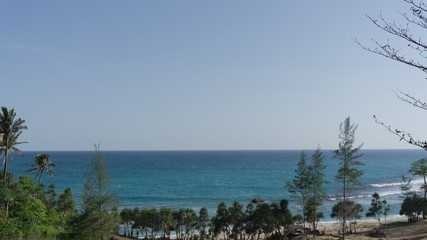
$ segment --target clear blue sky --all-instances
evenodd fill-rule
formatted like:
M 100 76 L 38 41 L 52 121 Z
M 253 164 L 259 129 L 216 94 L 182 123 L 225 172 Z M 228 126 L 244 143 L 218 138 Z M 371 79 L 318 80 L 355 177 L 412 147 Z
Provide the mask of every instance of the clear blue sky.
M 91 150 L 94 143 L 101 143 L 101 150 L 270 149 L 315 149 L 319 143 L 323 149 L 335 149 L 338 144 L 339 124 L 348 116 L 359 126 L 356 136 L 357 143 L 365 142 L 364 148 L 412 148 L 387 132 L 372 119 L 373 114 L 395 127 L 410 131 L 422 139 L 427 139 L 426 113 L 398 100 L 392 91 L 401 89 L 423 98 L 427 87 L 427 80 L 422 72 L 362 50 L 351 38 L 355 37 L 371 46 L 371 38 L 385 40 L 388 36 L 375 27 L 364 15 L 375 16 L 381 12 L 388 19 L 399 20 L 397 12 L 407 10 L 409 6 L 401 1 L 378 0 L 334 1 L 232 1 L 226 0 L 204 1 L 2 1 L 0 5 L 0 76 L 1 82 L 0 105 L 15 109 L 19 117 L 26 120 L 28 130 L 21 135 L 21 140 L 30 142 L 20 148 L 24 150 Z

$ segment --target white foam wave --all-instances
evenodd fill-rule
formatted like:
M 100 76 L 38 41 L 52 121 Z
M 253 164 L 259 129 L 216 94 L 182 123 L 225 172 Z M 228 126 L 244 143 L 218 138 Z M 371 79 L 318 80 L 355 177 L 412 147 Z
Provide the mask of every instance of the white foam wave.
M 369 184 L 373 187 L 378 187 L 376 188 L 387 187 L 394 186 L 398 186 L 402 183 L 387 183 L 385 184 Z
M 375 184 L 370 184 L 370 186 L 379 188 L 383 187 L 387 187 L 398 186 L 404 182 L 394 182 L 396 183 L 391 183 Z M 413 186 L 414 187 L 418 187 L 423 184 L 424 184 L 424 182 L 423 178 L 412 179 L 411 183 Z
M 399 190 L 395 190 L 393 191 L 389 191 L 381 192 L 379 193 L 381 197 L 393 195 L 397 195 L 401 194 L 401 191 Z

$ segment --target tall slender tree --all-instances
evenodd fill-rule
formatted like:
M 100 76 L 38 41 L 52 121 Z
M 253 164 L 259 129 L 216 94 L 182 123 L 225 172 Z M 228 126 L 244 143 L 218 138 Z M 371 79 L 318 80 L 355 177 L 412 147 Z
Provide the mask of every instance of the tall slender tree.
M 346 210 L 346 198 L 348 195 L 350 190 L 357 186 L 361 186 L 361 182 L 359 180 L 363 173 L 364 172 L 356 167 L 363 165 L 363 163 L 357 160 L 363 156 L 359 152 L 363 144 L 356 147 L 353 146 L 355 141 L 355 132 L 358 126 L 350 123 L 350 117 L 347 117 L 340 125 L 340 130 L 339 139 L 341 140 L 339 143 L 338 149 L 334 151 L 334 157 L 340 161 L 340 166 L 338 172 L 336 176 L 336 180 L 342 183 L 342 200 L 343 202 L 342 207 Z M 345 211 L 341 211 L 343 212 L 343 236 L 345 236 L 346 222 L 346 216 Z
M 83 186 L 81 206 L 83 211 L 80 222 L 81 226 L 81 233 L 86 237 L 98 239 L 105 239 L 112 235 L 114 229 L 118 223 L 119 219 L 117 220 L 113 210 L 117 208 L 118 204 L 115 194 L 111 189 L 111 179 L 108 175 L 108 171 L 103 160 L 103 156 L 99 150 L 99 145 L 95 145 L 95 151 L 92 163 L 91 164 L 91 170 L 85 174 L 85 182 Z
M 313 212 L 313 231 L 316 230 L 316 222 L 319 217 L 324 215 L 318 213 L 318 207 L 321 206 L 323 201 L 326 196 L 326 189 L 325 185 L 329 183 L 329 182 L 325 180 L 325 174 L 324 172 L 327 167 L 324 162 L 325 157 L 323 154 L 319 146 L 311 157 L 313 162 L 311 174 L 310 174 L 312 178 L 311 183 L 312 190 Z
M 5 107 L 1 107 L 0 120 L 0 152 L 4 153 L 3 170 L 3 179 L 6 179 L 7 175 L 7 169 L 8 159 L 13 157 L 12 152 L 15 152 L 21 155 L 21 151 L 17 147 L 17 145 L 27 142 L 19 142 L 18 139 L 22 132 L 22 131 L 27 129 L 27 126 L 24 125 L 25 121 L 20 118 L 16 119 L 16 113 L 13 109 L 9 110 Z
M 34 181 L 38 176 L 39 178 L 39 185 L 41 185 L 43 173 L 46 171 L 46 174 L 48 174 L 48 176 L 55 177 L 55 175 L 52 169 L 52 168 L 57 166 L 51 161 L 53 160 L 49 160 L 50 155 L 45 153 L 41 154 L 37 154 L 34 160 L 34 164 L 27 164 L 32 167 L 32 168 L 26 171 L 27 172 L 31 172 L 35 173 Z
M 310 187 L 312 183 L 311 171 L 312 171 L 311 167 L 307 163 L 307 156 L 304 151 L 301 151 L 300 159 L 297 165 L 297 169 L 295 169 L 295 174 L 294 178 L 292 182 L 288 181 L 285 184 L 285 186 L 288 190 L 292 198 L 297 199 L 297 200 L 301 206 L 302 211 L 303 215 L 304 227 L 305 229 L 305 220 L 306 220 L 304 211 L 306 207 L 307 199 L 308 201 L 310 191 Z

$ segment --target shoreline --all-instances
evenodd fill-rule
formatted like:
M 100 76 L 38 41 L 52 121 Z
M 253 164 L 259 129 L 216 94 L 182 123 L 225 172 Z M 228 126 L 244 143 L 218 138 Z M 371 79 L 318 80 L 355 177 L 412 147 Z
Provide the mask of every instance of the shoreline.
M 391 215 L 387 217 L 387 223 L 397 221 L 407 221 L 407 217 L 406 216 L 398 215 Z M 375 219 L 371 218 L 363 218 L 359 220 L 357 220 L 357 223 L 377 223 L 379 222 Z M 323 221 L 319 221 L 318 224 L 326 225 L 331 224 L 339 223 L 341 221 L 335 220 L 327 220 Z M 384 224 L 384 217 L 382 217 L 381 220 L 381 224 Z
M 427 220 L 420 220 L 416 222 L 409 222 L 404 218 L 395 218 L 386 224 L 382 223 L 380 226 L 376 220 L 363 221 L 365 220 L 358 221 L 356 233 L 346 234 L 346 239 L 351 240 L 377 240 L 381 239 L 396 240 L 414 240 L 427 239 Z M 342 226 L 338 221 L 330 222 L 319 223 L 318 228 L 320 232 L 326 231 L 322 234 L 314 236 L 317 240 L 338 240 L 343 238 L 338 235 L 338 229 Z M 115 240 L 122 240 L 137 239 L 136 237 L 132 238 L 123 236 L 115 235 Z M 303 236 L 297 236 L 292 239 L 302 239 L 313 238 L 313 235 L 309 235 Z M 217 240 L 223 240 L 223 236 L 219 236 Z M 175 240 L 177 239 L 171 236 L 170 240 Z

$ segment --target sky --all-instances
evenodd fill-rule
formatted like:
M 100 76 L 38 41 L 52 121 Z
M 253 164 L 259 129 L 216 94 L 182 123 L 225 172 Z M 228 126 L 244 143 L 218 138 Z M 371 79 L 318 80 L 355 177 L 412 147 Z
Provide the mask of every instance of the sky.
M 382 32 L 370 22 L 366 15 L 376 17 L 380 13 L 389 21 L 403 22 L 399 13 L 409 10 L 409 5 L 401 1 L 377 0 L 338 1 L 228 0 L 204 1 L 194 0 L 160 1 L 56 1 L 1 1 L 0 6 L 0 105 L 15 109 L 17 116 L 25 120 L 28 128 L 19 139 L 29 142 L 20 146 L 20 150 L 92 150 L 95 143 L 100 143 L 102 150 L 258 150 L 281 149 L 336 149 L 339 141 L 339 125 L 348 115 L 357 125 L 356 144 L 364 143 L 363 149 L 404 149 L 413 147 L 399 140 L 373 120 L 373 115 L 395 128 L 407 130 L 421 140 L 427 138 L 426 113 L 398 100 L 394 92 L 400 88 L 422 99 L 427 88 L 426 75 L 420 71 L 366 51 L 355 43 L 354 38 L 369 46 L 373 46 L 372 38 L 384 43 L 388 38 L 399 48 L 406 44 Z

